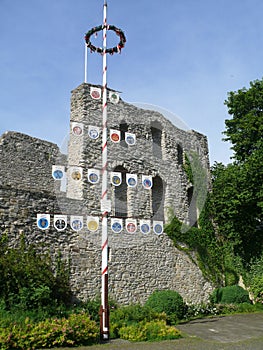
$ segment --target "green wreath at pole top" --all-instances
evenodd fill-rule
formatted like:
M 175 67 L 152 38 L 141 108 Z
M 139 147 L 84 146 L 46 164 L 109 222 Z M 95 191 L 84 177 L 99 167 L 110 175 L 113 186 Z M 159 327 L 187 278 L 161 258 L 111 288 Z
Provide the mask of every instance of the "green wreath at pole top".
M 124 48 L 126 42 L 126 38 L 123 31 L 120 29 L 112 25 L 107 25 L 106 28 L 108 30 L 113 30 L 120 38 L 120 40 L 117 46 L 105 50 L 105 53 L 108 53 L 112 55 L 115 53 L 120 53 L 122 48 Z M 103 53 L 104 49 L 100 47 L 97 47 L 92 44 L 90 40 L 90 37 L 94 34 L 104 29 L 106 25 L 101 25 L 96 27 L 95 27 L 88 31 L 85 35 L 85 40 L 88 48 L 89 47 L 91 51 L 92 52 Z

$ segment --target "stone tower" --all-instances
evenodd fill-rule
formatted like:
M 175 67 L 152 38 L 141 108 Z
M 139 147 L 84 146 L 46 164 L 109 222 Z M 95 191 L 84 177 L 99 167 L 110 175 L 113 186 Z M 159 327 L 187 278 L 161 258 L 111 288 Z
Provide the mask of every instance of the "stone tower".
M 189 180 L 184 169 L 184 156 L 193 153 L 197 154 L 203 168 L 208 175 L 209 168 L 207 140 L 205 136 L 194 131 L 185 131 L 176 127 L 161 114 L 154 111 L 141 109 L 126 103 L 120 99 L 118 103 L 108 101 L 108 129 L 119 130 L 121 139 L 119 143 L 115 143 L 108 140 L 108 172 L 122 172 L 122 186 L 111 186 L 110 193 L 112 204 L 112 210 L 109 216 L 127 218 L 162 220 L 166 223 L 171 212 L 178 216 L 182 221 L 189 223 L 199 214 L 193 215 L 194 208 L 189 211 L 193 190 L 193 185 Z M 79 167 L 82 172 L 82 179 L 77 181 L 68 173 L 67 198 L 83 201 L 83 213 L 91 215 L 100 215 L 100 186 L 89 183 L 88 178 L 88 169 L 101 169 L 101 136 L 93 140 L 89 135 L 89 128 L 94 127 L 100 130 L 102 125 L 101 98 L 92 99 L 91 90 L 95 87 L 88 84 L 82 84 L 72 92 L 71 104 L 70 131 L 70 137 L 68 147 L 68 168 L 73 170 Z M 138 178 L 138 186 L 132 188 L 126 185 L 127 174 L 136 174 Z M 152 177 L 153 187 L 149 190 L 144 190 L 141 179 L 144 175 Z M 130 145 L 125 142 L 125 136 L 127 132 L 136 135 L 136 141 L 134 145 Z M 80 134 L 74 132 L 74 127 L 80 125 L 83 129 Z M 113 91 L 108 90 L 108 95 Z M 109 175 L 109 185 L 111 180 Z
M 176 249 L 165 233 L 160 235 L 153 233 L 153 226 L 150 233 L 144 235 L 139 228 L 141 220 L 168 222 L 171 213 L 186 223 L 194 224 L 198 212 L 193 199 L 194 187 L 184 169 L 185 155 L 197 154 L 204 171 L 208 173 L 209 169 L 207 140 L 205 136 L 194 131 L 187 131 L 179 129 L 158 112 L 138 108 L 119 99 L 118 103 L 109 97 L 117 92 L 108 88 L 108 128 L 119 132 L 120 143 L 111 142 L 109 131 L 108 144 L 109 197 L 113 205 L 109 216 L 109 291 L 111 296 L 122 304 L 137 302 L 143 303 L 155 289 L 168 289 L 177 290 L 188 303 L 200 303 L 207 300 L 212 288 L 211 284 L 203 277 L 198 265 L 183 252 Z M 100 293 L 101 283 L 100 279 L 101 237 L 100 220 L 98 230 L 91 232 L 87 226 L 86 217 L 91 216 L 100 218 L 101 182 L 91 183 L 88 178 L 91 168 L 99 177 L 101 168 L 101 129 L 102 125 L 101 97 L 91 98 L 91 90 L 102 87 L 84 83 L 72 91 L 70 122 L 70 131 L 67 155 L 60 154 L 57 145 L 14 132 L 6 132 L 0 139 L 0 155 L 1 159 L 0 180 L 0 233 L 8 232 L 11 241 L 15 244 L 21 232 L 25 234 L 28 241 L 35 244 L 40 251 L 49 252 L 53 257 L 60 251 L 65 259 L 69 258 L 71 266 L 71 286 L 76 297 L 82 299 L 94 297 Z M 62 185 L 51 177 L 53 165 L 65 166 L 67 174 L 67 184 Z M 57 231 L 54 227 L 53 218 L 55 214 L 63 214 L 68 216 L 68 225 L 64 231 Z M 51 217 L 50 227 L 46 230 L 41 230 L 37 227 L 36 220 L 37 213 L 48 213 Z M 84 216 L 84 226 L 79 232 L 70 228 L 69 219 L 73 215 Z M 119 234 L 111 230 L 110 224 L 112 217 L 123 221 L 123 229 Z M 138 227 L 134 234 L 126 232 L 125 219 L 136 220 Z M 120 173 L 122 182 L 120 186 L 111 185 L 111 172 Z M 130 174 L 137 175 L 137 187 L 131 187 L 125 183 Z M 148 189 L 141 184 L 144 175 L 152 178 L 152 187 Z M 124 140 L 127 133 L 135 135 L 137 141 L 133 144 L 129 144 Z M 98 135 L 90 135 L 89 130 L 97 131 Z

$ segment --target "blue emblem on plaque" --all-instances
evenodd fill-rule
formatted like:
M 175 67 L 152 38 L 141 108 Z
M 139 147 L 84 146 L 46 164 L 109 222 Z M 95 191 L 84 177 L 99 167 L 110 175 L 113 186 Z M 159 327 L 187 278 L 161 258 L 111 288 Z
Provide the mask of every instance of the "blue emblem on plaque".
M 126 143 L 129 145 L 134 145 L 135 144 L 135 140 L 133 136 L 129 135 L 127 136 L 126 137 Z
M 99 179 L 98 175 L 95 173 L 90 173 L 89 176 L 89 181 L 92 183 L 97 183 Z
M 150 226 L 147 224 L 145 223 L 141 225 L 140 228 L 141 232 L 145 234 L 149 233 L 150 231 Z
M 112 182 L 115 186 L 119 186 L 121 184 L 121 180 L 119 176 L 118 175 L 114 175 L 112 178 Z
M 62 170 L 58 170 L 58 169 L 53 172 L 53 177 L 58 180 L 62 179 L 63 177 L 63 171 Z
M 49 220 L 45 218 L 41 218 L 39 219 L 37 224 L 39 228 L 43 229 L 47 229 L 49 226 Z
M 144 187 L 148 189 L 152 187 L 152 183 L 150 179 L 144 179 L 143 184 Z
M 163 226 L 160 224 L 156 224 L 154 227 L 154 232 L 159 235 L 163 233 Z
M 99 134 L 98 130 L 94 128 L 95 129 L 91 129 L 90 128 L 89 133 L 90 138 L 95 139 L 97 139 L 99 135 Z
M 114 231 L 116 233 L 120 233 L 122 230 L 122 225 L 118 222 L 114 222 L 111 227 L 112 227 L 112 231 Z
M 77 219 L 76 219 L 71 222 L 71 226 L 73 230 L 77 231 L 81 230 L 83 225 L 81 220 Z
M 135 178 L 131 177 L 128 179 L 128 185 L 131 187 L 135 187 L 137 183 Z

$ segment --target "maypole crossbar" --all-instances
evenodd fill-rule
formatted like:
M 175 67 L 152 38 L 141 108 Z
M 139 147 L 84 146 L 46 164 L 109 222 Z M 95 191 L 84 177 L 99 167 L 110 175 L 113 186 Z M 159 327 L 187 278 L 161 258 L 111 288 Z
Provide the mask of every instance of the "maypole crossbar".
M 103 88 L 102 105 L 102 181 L 101 202 L 102 224 L 102 246 L 101 244 L 102 251 L 101 274 L 102 279 L 101 282 L 101 296 L 100 319 L 100 332 L 101 340 L 109 340 L 109 316 L 108 293 L 108 239 L 107 220 L 110 209 L 110 203 L 107 198 L 108 186 L 108 176 L 107 167 L 108 163 L 107 150 L 107 53 L 111 54 L 120 53 L 125 44 L 126 40 L 125 36 L 122 30 L 111 25 L 107 25 L 107 0 L 104 0 L 103 13 L 103 24 L 104 25 L 92 28 L 89 32 L 86 33 L 85 38 L 86 43 L 91 52 L 96 52 L 103 55 L 103 82 L 102 84 Z M 107 48 L 107 30 L 113 30 L 120 39 L 118 45 L 112 48 Z M 90 40 L 91 35 L 102 30 L 103 32 L 103 48 L 95 47 Z

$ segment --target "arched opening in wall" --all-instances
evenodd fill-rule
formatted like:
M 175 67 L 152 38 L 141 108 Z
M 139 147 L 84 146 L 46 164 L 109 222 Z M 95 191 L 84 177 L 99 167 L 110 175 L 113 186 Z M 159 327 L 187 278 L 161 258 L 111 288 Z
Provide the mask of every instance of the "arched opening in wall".
M 156 220 L 164 220 L 164 185 L 162 179 L 158 175 L 153 178 L 152 197 L 152 206 L 153 218 Z
M 117 166 L 114 170 L 114 172 L 120 172 L 122 180 L 121 185 L 117 186 L 114 186 L 114 208 L 113 213 L 115 217 L 127 217 L 127 191 L 126 176 L 127 170 L 122 166 Z
M 124 121 L 123 120 L 120 124 L 120 136 L 121 138 L 120 145 L 124 147 L 128 147 L 127 143 L 125 141 L 125 133 L 128 132 L 128 124 Z
M 196 199 L 194 195 L 194 188 L 193 186 L 189 188 L 188 187 L 187 193 L 188 207 L 189 207 L 188 211 L 188 215 L 189 225 L 197 227 L 197 212 L 196 203 Z
M 152 146 L 152 150 L 155 157 L 162 159 L 162 125 L 158 122 L 156 121 L 152 123 L 151 130 L 152 138 L 153 142 Z
M 179 144 L 177 144 L 177 153 L 178 165 L 183 165 L 183 149 L 181 145 Z

